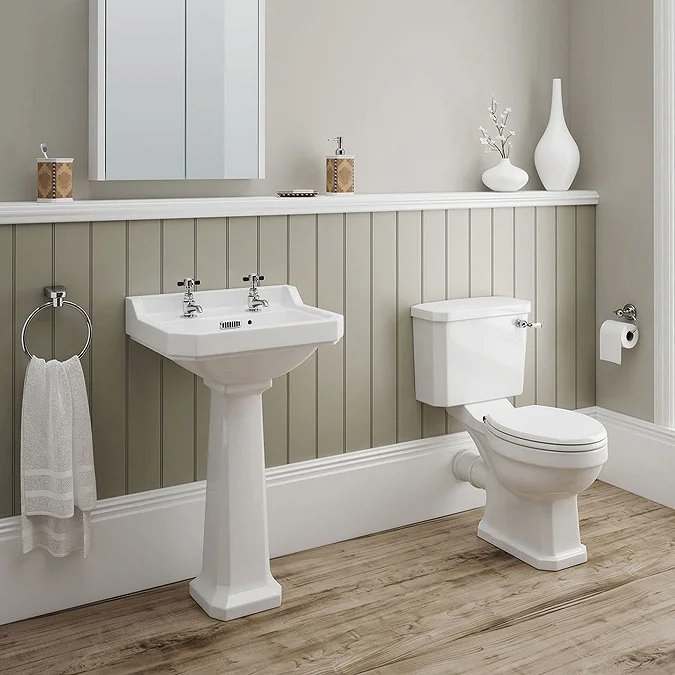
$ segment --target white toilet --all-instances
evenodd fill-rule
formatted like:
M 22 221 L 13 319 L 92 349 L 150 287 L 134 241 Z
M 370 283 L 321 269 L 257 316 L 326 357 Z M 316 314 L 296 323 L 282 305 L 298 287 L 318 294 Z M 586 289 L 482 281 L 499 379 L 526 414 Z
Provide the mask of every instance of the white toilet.
M 603 425 L 581 413 L 538 405 L 514 408 L 507 398 L 523 392 L 526 342 L 530 301 L 504 297 L 482 297 L 450 300 L 420 304 L 412 307 L 416 398 L 429 405 L 443 407 L 466 427 L 479 452 L 465 451 L 455 457 L 451 470 L 459 478 L 487 491 L 486 507 L 478 529 L 478 536 L 538 569 L 559 570 L 587 561 L 586 547 L 580 541 L 576 496 L 594 482 L 607 458 L 607 434 Z

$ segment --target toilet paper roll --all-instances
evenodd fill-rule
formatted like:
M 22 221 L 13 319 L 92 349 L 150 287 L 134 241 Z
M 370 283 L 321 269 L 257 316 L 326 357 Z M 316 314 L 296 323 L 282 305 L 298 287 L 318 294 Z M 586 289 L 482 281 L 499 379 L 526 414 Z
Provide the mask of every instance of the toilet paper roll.
M 618 364 L 622 363 L 622 349 L 632 349 L 637 344 L 639 336 L 639 332 L 637 328 L 634 324 L 612 320 L 605 320 L 601 326 L 600 331 L 600 359 Z

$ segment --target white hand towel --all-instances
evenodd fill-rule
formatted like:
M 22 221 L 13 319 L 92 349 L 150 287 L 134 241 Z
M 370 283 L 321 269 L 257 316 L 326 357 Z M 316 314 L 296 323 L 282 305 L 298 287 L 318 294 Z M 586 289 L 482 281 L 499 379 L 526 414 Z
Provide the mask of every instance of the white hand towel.
M 90 512 L 96 505 L 96 495 L 91 428 L 85 383 L 79 359 L 75 356 L 64 363 L 56 361 L 45 362 L 34 356 L 27 370 L 22 409 L 21 478 L 23 552 L 27 552 L 37 547 L 45 548 L 54 556 L 62 557 L 81 549 L 85 558 L 88 553 L 90 540 Z
M 76 355 L 63 363 L 70 387 L 72 402 L 72 445 L 74 496 L 74 505 L 84 512 L 91 512 L 96 505 L 97 500 L 93 450 L 92 434 L 86 386 L 80 360 Z
M 21 439 L 21 468 L 23 512 L 26 516 L 49 515 L 59 518 L 70 518 L 74 512 L 72 441 L 72 429 L 73 421 L 72 398 L 67 376 L 62 364 L 56 361 L 45 362 L 42 358 L 33 357 L 28 366 L 25 377 L 22 410 Z

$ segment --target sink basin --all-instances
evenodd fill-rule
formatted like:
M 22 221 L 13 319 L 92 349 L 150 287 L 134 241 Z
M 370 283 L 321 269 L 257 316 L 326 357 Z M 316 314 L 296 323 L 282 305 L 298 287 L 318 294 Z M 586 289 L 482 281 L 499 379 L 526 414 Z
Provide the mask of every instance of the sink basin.
M 203 378 L 226 384 L 237 384 L 275 378 L 288 372 L 308 358 L 320 344 L 337 342 L 343 336 L 343 316 L 304 304 L 294 286 L 281 285 L 261 288 L 261 296 L 268 300 L 270 306 L 254 313 L 247 310 L 247 288 L 196 292 L 195 299 L 203 308 L 203 312 L 189 319 L 182 316 L 182 293 L 135 296 L 126 299 L 126 332 L 136 341 L 170 359 Z
M 302 363 L 321 345 L 337 342 L 343 336 L 343 316 L 304 304 L 295 286 L 280 285 L 260 288 L 260 294 L 270 305 L 255 312 L 247 311 L 247 288 L 195 292 L 195 301 L 203 307 L 203 312 L 189 319 L 182 316 L 182 293 L 126 297 L 126 332 L 131 338 L 201 377 L 210 390 L 209 438 L 202 571 L 190 584 L 190 594 L 209 616 L 226 621 L 281 605 L 282 589 L 270 572 L 267 521 L 262 406 L 262 393 L 272 385 L 272 379 L 288 372 Z

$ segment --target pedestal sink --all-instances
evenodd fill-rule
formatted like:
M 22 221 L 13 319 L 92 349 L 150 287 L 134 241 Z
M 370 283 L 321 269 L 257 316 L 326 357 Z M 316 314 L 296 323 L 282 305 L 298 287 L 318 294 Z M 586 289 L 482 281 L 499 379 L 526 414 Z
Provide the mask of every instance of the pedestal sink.
M 272 576 L 269 563 L 262 412 L 262 393 L 272 385 L 272 379 L 290 371 L 307 359 L 321 344 L 337 342 L 343 336 L 343 316 L 304 304 L 294 286 L 270 286 L 259 289 L 270 306 L 254 312 L 247 310 L 247 289 L 214 290 L 195 293 L 195 299 L 203 308 L 203 312 L 190 318 L 182 317 L 182 293 L 126 297 L 126 332 L 133 339 L 201 377 L 211 391 L 205 521 L 202 567 L 200 574 L 190 584 L 190 594 L 209 615 L 217 619 L 228 620 L 279 606 L 281 602 L 281 587 Z

